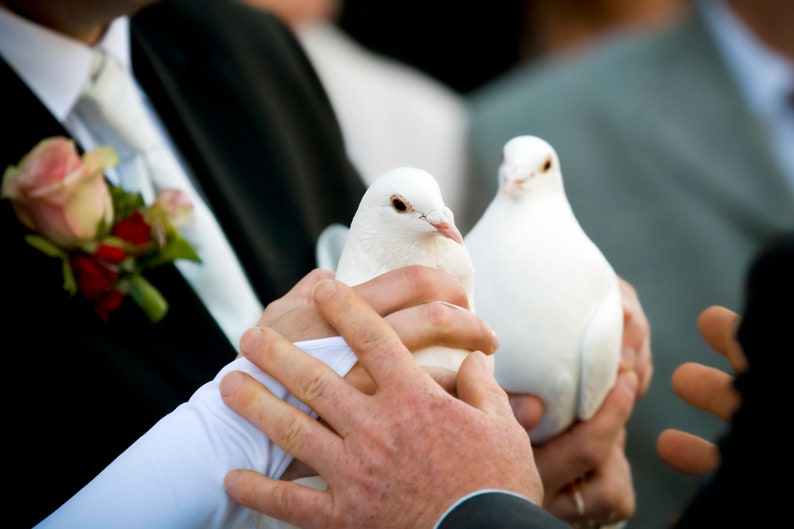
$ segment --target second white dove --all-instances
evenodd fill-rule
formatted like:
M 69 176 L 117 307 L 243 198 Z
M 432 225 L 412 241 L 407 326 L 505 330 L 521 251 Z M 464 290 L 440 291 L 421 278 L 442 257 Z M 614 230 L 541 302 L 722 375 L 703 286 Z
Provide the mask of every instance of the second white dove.
M 499 172 L 499 190 L 481 218 L 465 239 L 476 273 L 475 291 L 478 313 L 494 328 L 501 346 L 494 356 L 496 378 L 508 392 L 536 394 L 544 400 L 544 418 L 529 434 L 533 442 L 542 443 L 570 426 L 574 421 L 590 419 L 617 378 L 623 327 L 623 311 L 617 276 L 606 258 L 585 233 L 575 217 L 565 194 L 559 160 L 553 147 L 539 137 L 520 135 L 505 144 Z

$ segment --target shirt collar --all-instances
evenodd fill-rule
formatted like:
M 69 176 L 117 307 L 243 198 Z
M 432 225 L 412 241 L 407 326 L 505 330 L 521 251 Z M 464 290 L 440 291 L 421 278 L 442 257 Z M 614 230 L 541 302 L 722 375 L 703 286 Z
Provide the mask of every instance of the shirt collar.
M 76 102 L 89 75 L 92 58 L 92 48 L 81 42 L 34 23 L 6 9 L 0 8 L 0 54 L 34 92 L 57 119 L 63 122 Z M 130 66 L 129 19 L 122 17 L 113 21 L 105 34 L 96 46 L 113 55 L 125 68 Z
M 723 55 L 747 100 L 750 107 L 755 113 L 765 119 L 780 113 L 782 108 L 786 108 L 788 95 L 794 88 L 794 66 L 783 57 L 758 40 L 754 35 L 725 4 L 724 0 L 700 0 L 700 6 L 707 24 L 713 34 L 718 47 Z

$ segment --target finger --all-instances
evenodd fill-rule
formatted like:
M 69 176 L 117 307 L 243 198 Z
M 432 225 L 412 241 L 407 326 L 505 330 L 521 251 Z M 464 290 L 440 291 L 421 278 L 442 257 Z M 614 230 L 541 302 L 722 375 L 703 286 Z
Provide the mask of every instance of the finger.
M 263 385 L 243 372 L 234 371 L 229 373 L 221 380 L 220 389 L 223 400 L 232 410 L 258 428 L 269 438 L 289 454 L 312 465 L 317 453 L 321 449 L 332 454 L 342 451 L 341 440 L 332 432 L 305 413 L 275 396 Z
M 355 353 L 359 361 L 370 376 L 377 388 L 382 388 L 393 382 L 408 380 L 415 380 L 424 375 L 395 332 L 384 319 L 379 316 L 356 291 L 340 282 L 327 280 L 318 283 L 314 290 L 315 303 L 323 316 L 345 339 Z M 320 412 L 333 425 L 330 416 Z M 352 409 L 347 413 L 356 415 Z
M 407 348 L 412 351 L 417 351 L 430 346 L 437 345 L 474 350 L 480 350 L 486 354 L 493 354 L 499 345 L 495 334 L 485 320 L 468 310 L 445 302 L 434 302 L 391 313 L 385 318 L 396 331 Z
M 498 383 L 493 375 L 493 371 L 484 354 L 480 351 L 474 351 L 467 356 L 461 364 L 458 372 L 457 387 L 458 398 L 463 401 L 493 417 L 507 418 L 514 420 L 512 410 L 509 406 L 507 394 Z
M 604 402 L 596 413 L 590 420 L 577 423 L 551 440 L 535 448 L 536 462 L 547 491 L 556 491 L 575 479 L 591 471 L 603 462 L 625 425 L 632 411 L 636 396 L 637 376 L 633 370 L 620 373 L 614 387 L 607 395 Z
M 254 471 L 243 469 L 236 469 L 227 473 L 224 480 L 224 487 L 231 498 L 245 506 L 293 525 L 313 529 L 315 520 L 328 520 L 333 511 L 332 495 L 289 481 L 274 480 Z
M 704 339 L 714 350 L 728 359 L 735 373 L 743 373 L 747 368 L 747 361 L 736 338 L 735 333 L 741 319 L 738 314 L 724 307 L 718 306 L 711 306 L 704 310 L 700 315 L 697 322 L 698 328 Z
M 576 481 L 556 494 L 548 495 L 543 506 L 553 514 L 569 522 L 596 520 L 602 525 L 610 525 L 633 516 L 636 508 L 636 500 L 630 466 L 622 448 L 616 444 L 612 448 L 602 464 L 585 478 Z
M 277 380 L 293 395 L 323 417 L 340 435 L 345 436 L 353 429 L 358 427 L 359 413 L 369 407 L 365 395 L 358 391 L 324 363 L 306 354 L 272 329 L 254 327 L 245 333 L 241 341 L 241 349 L 246 358 Z M 288 446 L 282 446 L 286 451 L 310 465 L 314 465 L 314 458 L 302 453 L 290 453 L 291 443 L 299 441 L 311 442 L 303 439 L 283 439 L 285 434 L 280 431 L 281 438 L 272 440 L 285 442 Z M 302 423 L 296 423 L 293 427 L 295 431 L 290 430 L 289 417 L 285 417 L 282 429 L 289 435 L 297 438 L 303 427 L 317 436 L 317 428 L 310 428 Z M 256 423 L 261 429 L 269 426 Z M 288 413 L 281 407 L 277 407 L 286 415 Z M 246 405 L 255 411 L 252 404 Z M 288 410 L 295 409 L 288 405 Z
M 312 291 L 317 282 L 324 279 L 330 279 L 334 277 L 334 273 L 330 271 L 322 269 L 314 269 L 302 278 L 282 297 L 268 304 L 262 316 L 257 324 L 259 326 L 268 326 L 270 320 L 274 319 L 300 306 L 313 304 Z
M 730 421 L 741 400 L 739 395 L 733 385 L 733 377 L 718 369 L 696 363 L 685 363 L 677 368 L 672 375 L 671 385 L 674 392 L 683 400 L 693 406 L 712 414 L 723 421 Z
M 713 471 L 720 465 L 720 455 L 718 447 L 713 443 L 690 433 L 673 429 L 667 429 L 660 434 L 657 440 L 657 452 L 662 460 L 677 471 L 694 476 L 700 476 Z
M 384 316 L 405 308 L 435 301 L 444 301 L 468 309 L 468 297 L 465 290 L 459 280 L 450 274 L 437 269 L 415 265 L 385 273 L 355 287 L 356 292 L 364 298 L 378 314 Z
M 544 408 L 542 399 L 533 395 L 525 394 L 509 394 L 510 404 L 516 419 L 527 432 L 534 428 L 542 419 Z

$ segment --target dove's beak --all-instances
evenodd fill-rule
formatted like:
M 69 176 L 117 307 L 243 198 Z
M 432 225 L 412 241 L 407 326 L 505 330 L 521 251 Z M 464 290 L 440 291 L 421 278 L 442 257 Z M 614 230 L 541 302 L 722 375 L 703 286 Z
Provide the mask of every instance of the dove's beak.
M 451 239 L 460 244 L 463 244 L 463 239 L 461 234 L 457 228 L 454 223 L 443 222 L 438 224 L 434 224 L 435 228 L 443 235 Z
M 427 215 L 425 218 L 438 232 L 460 244 L 463 244 L 463 238 L 460 232 L 454 222 L 454 218 L 451 211 L 443 212 L 445 211 L 436 210 Z
M 505 181 L 503 188 L 503 192 L 505 195 L 509 195 L 513 193 L 522 188 L 524 184 L 529 178 L 510 178 Z

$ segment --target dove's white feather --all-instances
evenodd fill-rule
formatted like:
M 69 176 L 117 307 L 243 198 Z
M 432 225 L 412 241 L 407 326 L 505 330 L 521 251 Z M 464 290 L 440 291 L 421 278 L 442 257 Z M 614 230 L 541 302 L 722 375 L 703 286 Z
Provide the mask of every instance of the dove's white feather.
M 454 222 L 453 213 L 444 203 L 438 183 L 429 172 L 410 167 L 400 167 L 383 174 L 368 187 L 351 222 L 350 229 L 336 269 L 336 279 L 350 285 L 357 285 L 384 273 L 398 268 L 417 264 L 440 269 L 449 272 L 461 281 L 468 294 L 470 309 L 474 310 L 473 286 L 474 276 L 473 267 L 462 238 Z M 423 365 L 434 365 L 457 370 L 467 351 L 436 347 L 413 353 L 417 362 Z
M 593 415 L 616 380 L 622 335 L 623 315 L 617 276 L 605 257 L 585 233 L 576 219 L 565 194 L 558 158 L 553 148 L 541 138 L 520 135 L 506 143 L 499 172 L 499 190 L 484 214 L 465 239 L 477 276 L 475 288 L 479 314 L 486 319 L 499 337 L 500 347 L 495 356 L 495 374 L 502 387 L 511 392 L 536 394 L 544 400 L 544 418 L 530 433 L 533 442 L 543 442 L 568 427 L 577 419 L 588 419 Z

